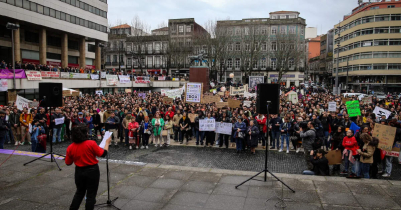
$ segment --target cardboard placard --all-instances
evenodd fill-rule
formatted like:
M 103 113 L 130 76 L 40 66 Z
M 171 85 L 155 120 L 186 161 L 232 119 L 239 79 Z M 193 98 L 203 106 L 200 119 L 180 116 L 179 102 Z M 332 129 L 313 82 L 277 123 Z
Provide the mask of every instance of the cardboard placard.
M 162 103 L 165 104 L 173 104 L 173 99 L 168 97 L 163 97 L 163 99 Z
M 71 91 L 69 90 L 63 90 L 63 96 L 71 96 Z
M 396 128 L 394 127 L 383 125 L 376 123 L 372 134 L 372 137 L 376 137 L 379 139 L 379 143 L 378 148 L 383 150 L 386 151 L 391 152 L 393 148 L 393 144 L 395 139 L 396 132 Z
M 333 150 L 329 151 L 326 155 L 327 160 L 328 158 L 329 165 L 337 165 L 342 164 L 342 157 L 341 150 Z
M 190 119 L 191 123 L 194 123 L 195 122 L 195 118 L 199 115 L 198 114 L 194 114 L 190 113 L 189 115 L 188 113 L 188 118 Z
M 79 96 L 80 93 L 77 91 L 73 91 L 72 94 L 72 96 Z
M 223 92 L 218 92 L 217 94 L 221 96 L 224 96 L 226 94 Z
M 346 104 L 347 101 L 351 101 L 351 98 L 342 98 L 342 104 Z
M 400 152 L 401 144 L 400 142 L 396 142 L 391 152 L 386 151 L 386 156 L 399 157 L 400 153 L 399 155 Z
M 217 102 L 216 105 L 217 108 L 223 108 L 228 106 L 228 102 Z
M 364 105 L 367 105 L 372 103 L 372 97 L 366 97 L 362 98 L 361 102 L 362 101 Z
M 132 89 L 125 89 L 125 93 L 132 93 Z
M 220 101 L 220 97 L 211 95 L 204 95 L 203 99 L 203 103 L 207 104 L 210 103 L 216 103 Z
M 8 101 L 11 102 L 15 102 L 17 97 L 17 93 L 18 92 L 14 91 L 9 90 L 8 93 Z
M 353 101 L 347 101 L 346 104 L 347 112 L 349 115 L 349 117 L 354 117 L 361 116 L 361 112 L 359 104 L 359 101 L 355 100 Z
M 239 100 L 228 99 L 228 106 L 231 108 L 239 108 L 241 103 L 241 101 Z

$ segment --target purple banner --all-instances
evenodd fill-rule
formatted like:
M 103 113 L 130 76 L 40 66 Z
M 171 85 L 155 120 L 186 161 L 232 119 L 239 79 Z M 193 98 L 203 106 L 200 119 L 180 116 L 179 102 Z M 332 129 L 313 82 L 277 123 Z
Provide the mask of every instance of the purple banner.
M 144 100 L 146 97 L 146 93 L 138 93 L 138 97 L 142 97 Z
M 3 79 L 12 79 L 14 78 L 13 74 L 13 70 L 5 69 L 1 69 L 0 72 L 0 78 Z M 25 71 L 21 69 L 15 69 L 15 78 L 19 79 L 23 78 L 26 78 Z

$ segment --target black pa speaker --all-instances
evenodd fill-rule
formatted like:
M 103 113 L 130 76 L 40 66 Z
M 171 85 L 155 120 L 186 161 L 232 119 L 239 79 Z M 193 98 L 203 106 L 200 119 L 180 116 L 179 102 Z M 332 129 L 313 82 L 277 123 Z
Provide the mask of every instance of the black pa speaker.
M 264 84 L 258 84 L 257 87 L 257 100 L 256 105 L 257 113 L 263 114 L 267 114 L 267 101 L 270 101 L 269 110 L 269 114 L 279 114 L 279 109 L 280 97 L 279 92 L 280 94 L 280 85 L 278 84 L 268 84 L 262 83 Z
M 62 94 L 63 90 L 62 83 L 39 83 L 39 98 L 40 106 L 43 107 L 61 107 L 62 105 L 63 96 Z

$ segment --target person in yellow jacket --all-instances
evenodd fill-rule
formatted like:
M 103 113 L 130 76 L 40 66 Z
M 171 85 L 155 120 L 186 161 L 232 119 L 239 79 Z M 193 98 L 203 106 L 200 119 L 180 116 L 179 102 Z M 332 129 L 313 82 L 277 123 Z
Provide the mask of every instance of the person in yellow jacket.
M 29 144 L 31 144 L 31 138 L 29 132 L 29 126 L 32 122 L 33 120 L 32 114 L 28 113 L 28 109 L 27 108 L 23 108 L 23 112 L 20 116 L 21 130 L 21 140 L 20 144 L 23 145 L 24 145 L 25 139 L 27 139 Z

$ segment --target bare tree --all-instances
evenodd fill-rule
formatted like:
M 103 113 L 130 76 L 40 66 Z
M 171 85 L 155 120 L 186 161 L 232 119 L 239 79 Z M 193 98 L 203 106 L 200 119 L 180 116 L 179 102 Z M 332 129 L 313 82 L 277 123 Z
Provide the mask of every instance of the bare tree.
M 118 54 L 117 60 L 119 71 L 121 71 L 121 65 L 123 61 L 120 56 L 125 54 L 125 49 L 124 47 L 127 35 L 124 33 L 124 29 L 120 27 L 123 25 L 123 24 L 121 20 L 117 20 L 115 24 L 113 24 L 109 23 L 108 29 L 109 33 L 109 40 L 107 46 L 107 51 L 109 52 L 113 52 Z M 111 61 L 114 62 L 114 61 L 115 60 Z
M 150 31 L 150 26 L 145 22 L 141 20 L 139 16 L 135 15 L 131 22 L 131 34 L 129 37 L 130 45 L 132 42 L 132 46 L 127 50 L 131 55 L 134 62 L 135 60 L 142 74 L 146 63 L 146 56 L 145 58 L 147 44 L 146 43 L 146 36 L 148 36 Z
M 303 66 L 304 59 L 306 58 L 306 54 L 304 46 L 305 45 L 305 41 L 301 39 L 300 35 L 294 34 L 277 33 L 276 35 L 271 37 L 271 43 L 270 58 L 272 58 L 276 65 L 274 70 L 278 70 L 278 82 L 280 82 L 283 76 L 290 70 L 296 70 Z

